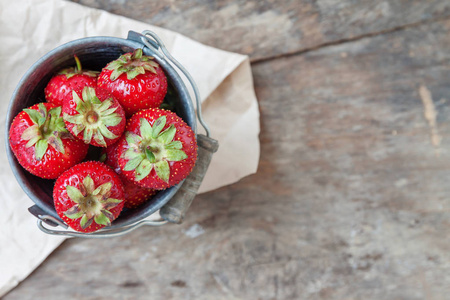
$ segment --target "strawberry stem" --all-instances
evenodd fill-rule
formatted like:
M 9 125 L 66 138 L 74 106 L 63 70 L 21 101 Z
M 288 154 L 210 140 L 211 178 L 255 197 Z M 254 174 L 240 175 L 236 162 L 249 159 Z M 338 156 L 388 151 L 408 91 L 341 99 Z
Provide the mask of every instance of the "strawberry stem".
M 113 218 L 113 214 L 109 210 L 117 206 L 117 205 L 124 200 L 110 198 L 112 182 L 108 182 L 101 185 L 96 188 L 90 175 L 84 178 L 82 183 L 80 183 L 78 188 L 68 185 L 66 187 L 66 191 L 69 197 L 75 204 L 63 214 L 70 219 L 76 219 L 80 218 L 80 225 L 84 230 L 91 225 L 93 221 L 100 225 L 110 225 Z
M 124 158 L 129 159 L 124 168 L 125 171 L 135 170 L 135 177 L 138 182 L 149 175 L 153 168 L 156 172 L 157 176 L 163 181 L 168 182 L 170 175 L 170 167 L 169 162 L 181 161 L 187 158 L 187 154 L 181 150 L 182 146 L 180 141 L 174 140 L 176 129 L 172 123 L 167 129 L 163 130 L 166 124 L 166 116 L 161 116 L 151 125 L 146 118 L 140 118 L 140 136 L 129 132 L 126 133 L 126 140 L 128 144 L 128 149 L 124 153 Z
M 114 107 L 114 103 L 112 98 L 105 99 L 103 102 L 99 100 L 96 94 L 95 88 L 89 87 L 85 87 L 82 92 L 82 96 L 81 99 L 75 91 L 72 92 L 74 102 L 76 103 L 76 114 L 71 115 L 64 113 L 63 117 L 66 122 L 74 124 L 73 133 L 77 135 L 83 132 L 83 139 L 87 144 L 91 143 L 92 139 L 99 145 L 103 147 L 108 146 L 104 138 L 111 139 L 116 139 L 118 136 L 111 132 L 109 128 L 117 125 L 122 121 L 123 117 L 117 112 L 118 106 Z
M 80 60 L 77 55 L 74 55 L 74 58 L 76 62 L 76 66 L 75 71 L 77 73 L 81 73 L 82 69 L 81 61 Z
M 48 145 L 51 145 L 55 150 L 64 154 L 64 147 L 61 139 L 62 137 L 67 138 L 64 134 L 68 132 L 65 128 L 64 122 L 62 117 L 60 117 L 61 107 L 57 107 L 53 108 L 48 111 L 44 104 L 40 103 L 38 106 L 38 111 L 31 109 L 24 109 L 34 124 L 28 128 L 23 132 L 21 137 L 27 142 L 27 147 L 35 147 L 36 160 L 41 160 L 47 149 Z
M 94 111 L 90 111 L 90 113 L 89 111 L 86 117 L 87 122 L 88 120 L 88 123 L 93 124 L 97 122 L 99 118 L 98 114 Z
M 119 78 L 122 74 L 126 74 L 128 80 L 133 80 L 136 76 L 150 72 L 155 74 L 157 73 L 156 69 L 160 66 L 155 62 L 153 61 L 153 57 L 145 55 L 143 55 L 142 49 L 138 48 L 132 53 L 127 53 L 122 55 L 116 60 L 108 64 L 105 68 L 112 71 L 110 78 L 113 82 L 114 81 Z

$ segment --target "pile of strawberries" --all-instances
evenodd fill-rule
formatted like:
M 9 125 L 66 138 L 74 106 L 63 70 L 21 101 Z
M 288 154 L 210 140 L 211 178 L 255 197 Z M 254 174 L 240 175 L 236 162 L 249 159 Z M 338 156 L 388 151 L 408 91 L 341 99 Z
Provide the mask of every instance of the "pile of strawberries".
M 59 216 L 74 230 L 84 232 L 93 232 L 111 224 L 119 215 L 123 208 L 134 209 L 150 199 L 158 191 L 175 185 L 184 179 L 192 170 L 197 157 L 197 145 L 194 132 L 180 117 L 170 110 L 161 109 L 168 87 L 166 75 L 158 63 L 150 56 L 143 55 L 142 49 L 137 49 L 107 64 L 100 72 L 82 69 L 80 61 L 75 55 L 76 66 L 62 70 L 51 78 L 44 91 L 46 101 L 22 110 L 13 120 L 9 133 L 9 140 L 12 151 L 22 167 L 36 176 L 55 181 L 53 195 L 55 209 Z M 91 149 L 101 149 L 102 156 L 95 160 L 86 158 Z

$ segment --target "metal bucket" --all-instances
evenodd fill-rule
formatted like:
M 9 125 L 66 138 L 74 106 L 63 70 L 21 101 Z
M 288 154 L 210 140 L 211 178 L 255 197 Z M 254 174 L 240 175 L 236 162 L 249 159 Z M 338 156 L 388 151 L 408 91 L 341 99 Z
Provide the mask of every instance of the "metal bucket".
M 170 222 L 177 223 L 181 222 L 204 176 L 212 155 L 218 148 L 217 142 L 209 138 L 209 131 L 201 117 L 198 90 L 194 81 L 187 71 L 170 55 L 159 37 L 152 32 L 146 30 L 141 34 L 130 31 L 127 39 L 112 37 L 90 37 L 72 41 L 62 45 L 49 52 L 41 58 L 27 71 L 18 84 L 12 96 L 9 106 L 6 119 L 6 142 L 7 156 L 12 170 L 21 187 L 35 204 L 29 211 L 38 218 L 38 227 L 43 231 L 50 234 L 89 237 L 104 237 L 121 235 L 143 225 L 160 225 Z M 67 227 L 59 217 L 54 209 L 52 195 L 54 181 L 39 178 L 27 172 L 20 166 L 10 148 L 8 139 L 9 129 L 14 117 L 23 109 L 40 102 L 44 102 L 44 88 L 52 76 L 61 69 L 73 65 L 74 53 L 78 56 L 85 69 L 100 70 L 109 62 L 117 58 L 124 53 L 131 52 L 138 48 L 142 48 L 145 55 L 153 56 L 166 73 L 169 85 L 175 95 L 173 99 L 176 113 L 197 133 L 197 116 L 207 132 L 206 136 L 197 136 L 199 142 L 199 156 L 196 165 L 202 165 L 202 170 L 194 168 L 193 174 L 180 184 L 158 192 L 151 200 L 136 209 L 123 211 L 117 219 L 109 227 L 98 232 L 89 234 L 48 229 L 43 223 L 53 226 Z M 195 193 L 187 198 L 192 198 L 186 201 L 186 195 L 175 196 L 182 185 L 189 184 L 185 182 L 195 182 Z M 180 75 L 179 71 L 185 75 L 192 87 L 198 109 L 196 114 L 190 94 Z M 143 220 L 164 207 L 162 215 L 165 220 L 152 222 Z M 206 157 L 202 152 L 202 141 L 206 141 L 207 146 Z M 174 216 L 175 209 L 178 216 Z

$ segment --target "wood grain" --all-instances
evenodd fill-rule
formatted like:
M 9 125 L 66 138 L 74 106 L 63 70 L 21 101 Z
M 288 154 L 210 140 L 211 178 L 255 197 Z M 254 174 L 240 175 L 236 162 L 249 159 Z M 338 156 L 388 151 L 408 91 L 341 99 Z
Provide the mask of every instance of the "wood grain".
M 422 22 L 432 21 L 437 18 L 445 18 L 450 16 L 450 1 L 434 0 L 395 0 L 383 1 L 363 0 L 357 1 L 343 0 L 339 1 L 333 0 L 289 0 L 275 1 L 271 0 L 255 1 L 240 0 L 236 1 L 225 0 L 221 1 L 172 1 L 168 0 L 156 1 L 135 0 L 131 1 L 117 0 L 71 0 L 77 3 L 104 10 L 176 31 L 201 42 L 221 49 L 250 55 L 252 60 L 259 60 L 319 47 L 324 44 L 337 43 L 341 41 L 355 39 L 363 36 L 383 33 L 399 29 Z
M 450 154 L 448 150 L 450 145 L 450 84 L 450 21 L 440 20 L 379 35 L 253 64 L 253 72 L 261 115 L 261 157 L 258 173 L 230 186 L 197 196 L 183 224 L 154 228 L 143 228 L 124 237 L 99 241 L 76 239 L 67 240 L 39 269 L 3 299 L 61 299 L 62 294 L 76 299 L 312 299 L 446 299 L 450 291 L 450 243 L 446 236 L 450 229 Z M 436 113 L 427 119 L 426 110 L 431 101 Z M 194 3 L 189 1 L 185 10 L 193 17 Z M 436 131 L 442 139 L 437 144 L 432 141 Z M 264 56 L 266 52 L 254 50 L 254 56 Z M 164 17 L 156 13 L 148 18 L 160 17 L 164 26 Z M 424 103 L 424 87 L 430 92 Z M 193 36 L 201 37 L 203 33 L 193 30 Z M 440 6 L 430 3 L 428 9 Z M 234 5 L 224 2 L 223 8 Z M 243 50 L 248 45 L 244 42 L 240 46 Z M 105 3 L 81 1 L 86 4 Z M 324 5 L 332 1 L 317 1 Z M 111 8 L 120 2 L 112 1 Z M 278 53 L 271 48 L 270 55 Z

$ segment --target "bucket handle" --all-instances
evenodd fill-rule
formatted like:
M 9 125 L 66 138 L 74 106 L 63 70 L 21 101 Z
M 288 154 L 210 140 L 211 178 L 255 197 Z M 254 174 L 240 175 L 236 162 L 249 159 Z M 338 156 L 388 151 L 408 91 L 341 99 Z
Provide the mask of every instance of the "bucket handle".
M 154 32 L 148 30 L 142 31 L 141 41 L 144 45 L 158 52 L 158 48 L 161 49 L 163 55 L 171 62 L 185 75 L 191 86 L 193 90 L 195 98 L 197 113 L 197 117 L 199 122 L 205 130 L 207 137 L 210 137 L 210 132 L 209 128 L 203 119 L 201 105 L 200 94 L 197 86 L 193 78 L 190 74 L 170 53 L 165 46 L 163 42 Z M 153 40 L 149 39 L 150 36 Z
M 135 223 L 131 225 L 114 229 L 102 230 L 96 232 L 90 233 L 84 233 L 73 231 L 69 231 L 67 225 L 63 222 L 58 219 L 48 215 L 37 215 L 38 218 L 37 223 L 38 228 L 45 233 L 52 235 L 73 237 L 92 238 L 105 238 L 116 237 L 124 235 L 140 227 L 145 226 L 161 226 L 168 223 L 168 221 L 162 220 L 157 220 L 153 221 L 149 220 L 142 220 Z M 49 224 L 52 226 L 60 226 L 66 230 L 56 230 L 47 228 L 43 223 Z

